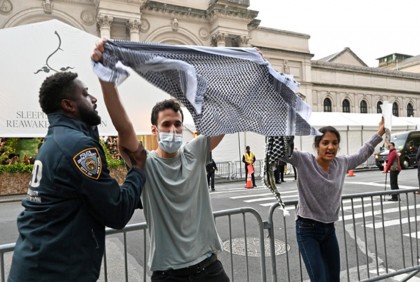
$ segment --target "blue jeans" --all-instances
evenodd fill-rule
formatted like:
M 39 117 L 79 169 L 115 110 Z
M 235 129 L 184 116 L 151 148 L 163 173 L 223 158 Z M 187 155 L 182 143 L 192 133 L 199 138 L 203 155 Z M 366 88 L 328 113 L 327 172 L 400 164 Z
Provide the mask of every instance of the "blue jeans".
M 336 236 L 334 223 L 326 224 L 312 220 L 298 217 L 296 224 L 296 233 L 299 250 L 301 254 L 311 281 L 316 282 L 336 282 L 340 281 L 340 258 L 338 242 Z

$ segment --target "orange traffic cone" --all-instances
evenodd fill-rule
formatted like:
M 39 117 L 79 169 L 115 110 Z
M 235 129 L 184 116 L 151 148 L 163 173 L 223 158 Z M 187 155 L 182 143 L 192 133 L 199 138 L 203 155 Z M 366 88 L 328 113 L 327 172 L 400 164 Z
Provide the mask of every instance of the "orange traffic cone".
M 348 176 L 351 177 L 355 176 L 354 173 L 354 169 L 353 171 L 352 169 L 348 171 Z
M 254 169 L 252 165 L 251 164 L 247 166 L 248 171 L 247 176 L 246 186 L 244 187 L 249 188 L 247 189 L 253 188 L 252 178 L 251 176 L 254 171 Z
M 386 173 L 386 161 L 384 161 L 383 166 L 383 172 Z

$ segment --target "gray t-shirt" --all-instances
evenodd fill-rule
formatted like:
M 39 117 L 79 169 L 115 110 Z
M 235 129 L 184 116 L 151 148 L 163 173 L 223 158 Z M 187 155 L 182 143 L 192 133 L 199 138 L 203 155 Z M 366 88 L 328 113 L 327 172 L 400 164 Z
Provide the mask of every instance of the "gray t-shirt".
M 331 223 L 337 221 L 341 202 L 341 198 L 345 176 L 349 170 L 354 168 L 366 161 L 373 152 L 375 147 L 382 141 L 382 137 L 376 134 L 356 153 L 348 156 L 337 156 L 331 163 L 328 172 L 325 172 L 318 164 L 315 156 L 310 153 L 304 152 L 294 151 L 290 159 L 282 159 L 294 165 L 298 172 L 298 180 L 297 184 L 299 197 L 296 215 L 305 218 L 311 219 L 325 223 Z
M 212 252 L 219 252 L 222 248 L 220 239 L 217 233 L 212 212 L 206 176 L 205 166 L 209 158 L 209 137 L 199 136 L 180 148 L 175 158 L 161 158 L 153 151 L 148 154 L 146 165 L 146 183 L 143 189 L 142 200 L 150 237 L 150 249 L 148 265 L 152 271 L 182 268 L 193 265 L 203 260 Z

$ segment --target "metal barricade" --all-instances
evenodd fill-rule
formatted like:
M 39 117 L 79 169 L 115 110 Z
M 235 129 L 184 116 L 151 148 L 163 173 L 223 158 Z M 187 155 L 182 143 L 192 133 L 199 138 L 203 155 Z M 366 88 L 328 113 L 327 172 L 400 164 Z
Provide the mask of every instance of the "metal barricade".
M 231 181 L 246 180 L 245 169 L 245 164 L 241 161 L 230 161 L 228 162 L 216 162 L 218 169 L 215 173 L 216 179 Z M 264 177 L 264 160 L 257 160 L 254 164 L 254 176 L 258 179 Z M 375 159 L 371 156 L 366 162 L 357 167 L 357 169 L 376 169 Z M 287 163 L 285 167 L 284 175 L 290 177 L 295 177 L 295 171 L 290 163 Z
M 245 172 L 245 166 L 243 162 L 239 161 L 232 162 L 233 164 L 233 173 L 235 176 L 231 179 L 237 179 L 235 180 L 241 179 L 245 180 L 246 177 Z M 264 176 L 263 167 L 264 161 L 262 160 L 256 160 L 254 164 L 254 175 L 256 178 L 260 178 Z
M 245 208 L 240 208 L 214 212 L 214 216 L 216 221 L 216 225 L 223 220 L 228 222 L 228 230 L 222 230 L 218 228 L 219 235 L 223 238 L 227 238 L 224 242 L 223 247 L 226 252 L 223 252 L 219 258 L 222 262 L 225 270 L 232 282 L 236 281 L 253 281 L 250 277 L 250 257 L 255 255 L 256 251 L 259 258 L 259 266 L 252 268 L 260 270 L 259 276 L 261 281 L 266 281 L 265 244 L 260 242 L 265 242 L 264 237 L 264 223 L 259 213 L 255 209 L 243 207 Z M 256 238 L 259 243 L 257 250 L 250 251 L 250 246 L 255 246 L 250 238 Z M 239 217 L 241 220 L 236 219 Z
M 386 191 L 345 195 L 342 198 L 340 218 L 335 226 L 337 234 L 342 234 L 338 239 L 340 247 L 341 263 L 341 281 L 377 281 L 394 276 L 404 274 L 408 275 L 403 279 L 408 279 L 420 271 L 419 258 L 418 234 L 419 230 L 417 221 L 418 217 L 417 212 L 420 206 L 416 201 L 415 189 L 397 190 L 400 196 L 405 201 L 393 202 L 385 201 L 385 197 L 392 192 Z M 270 237 L 270 248 L 274 248 L 274 239 L 282 239 L 290 250 L 283 257 L 271 256 L 272 281 L 304 281 L 309 279 L 297 246 L 295 230 L 295 216 L 294 211 L 298 201 L 288 201 L 284 203 L 292 216 L 283 217 L 278 203 L 270 207 L 267 224 Z M 385 219 L 391 218 L 391 213 L 396 217 L 392 220 L 385 223 Z M 392 238 L 399 238 L 394 241 L 387 236 L 388 232 L 393 234 Z M 395 229 L 388 228 L 395 225 Z M 391 254 L 389 248 L 394 250 Z M 279 217 L 275 212 L 279 213 Z
M 234 167 L 234 171 L 233 172 L 235 176 L 235 179 L 239 180 L 240 179 L 244 179 L 246 178 L 245 171 L 245 166 L 243 162 L 239 161 L 234 161 L 236 162 L 233 162 Z
M 148 246 L 147 225 L 146 223 L 139 223 L 137 224 L 130 224 L 121 230 L 117 230 L 109 228 L 106 229 L 106 245 L 101 272 L 101 276 L 99 281 L 121 281 L 122 272 L 124 273 L 125 281 L 147 281 L 146 263 L 139 269 L 129 269 L 129 262 L 127 245 L 128 241 L 128 234 L 133 233 L 137 239 L 141 237 L 140 241 L 142 253 L 140 258 L 143 262 L 147 261 Z M 112 254 L 108 255 L 106 251 L 112 248 L 110 241 L 113 235 L 118 235 L 122 236 L 123 248 L 122 258 L 116 258 L 118 262 L 124 261 L 123 268 L 118 264 L 115 268 L 115 254 L 112 256 Z M 110 257 L 114 256 L 114 261 L 111 263 L 107 263 Z M 112 280 L 110 276 L 115 276 Z
M 10 243 L 12 244 L 8 244 L 0 245 L 0 277 L 2 282 L 5 282 L 6 272 L 6 270 L 5 255 L 9 254 L 9 255 L 14 251 L 15 243 Z M 10 265 L 11 264 L 7 265 L 10 266 Z
M 218 162 L 216 163 L 217 169 L 215 172 L 215 179 L 223 179 L 228 180 L 230 181 L 234 179 L 233 166 L 233 162 Z
M 420 255 L 418 240 L 420 231 L 417 222 L 419 205 L 416 200 L 415 189 L 407 189 L 394 192 L 388 191 L 343 195 L 339 220 L 336 224 L 341 257 L 341 281 L 377 281 L 399 275 L 399 281 L 406 281 L 420 271 L 419 259 Z M 286 201 L 285 204 L 291 215 L 285 217 L 276 203 L 269 208 L 267 221 L 263 221 L 261 215 L 254 208 L 240 208 L 213 212 L 219 234 L 223 241 L 224 251 L 219 256 L 231 281 L 302 281 L 309 280 L 298 249 L 295 237 L 295 208 L 298 201 Z M 100 281 L 149 281 L 151 273 L 147 271 L 148 236 L 146 223 L 127 225 L 123 230 L 106 229 L 106 249 L 102 266 Z M 11 257 L 15 244 L 0 245 L 0 279 L 4 282 L 10 267 Z M 398 193 L 403 200 L 398 202 L 387 202 L 384 197 L 391 193 Z M 128 244 L 135 247 L 128 250 Z

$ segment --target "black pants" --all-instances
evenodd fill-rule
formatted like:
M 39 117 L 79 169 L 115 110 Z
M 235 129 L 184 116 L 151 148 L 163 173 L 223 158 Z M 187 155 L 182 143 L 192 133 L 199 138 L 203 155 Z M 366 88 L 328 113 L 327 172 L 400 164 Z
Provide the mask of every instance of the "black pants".
M 283 165 L 277 165 L 276 170 L 274 172 L 275 179 L 276 183 L 283 182 L 284 182 L 284 174 L 285 166 Z
M 207 174 L 207 178 L 208 186 L 211 187 L 211 190 L 215 190 L 214 189 L 215 172 L 213 170 L 212 172 L 208 172 Z
M 390 171 L 390 180 L 391 190 L 397 190 L 399 189 L 398 182 L 398 176 L 400 172 L 401 171 L 395 170 L 397 171 Z M 399 198 L 398 194 L 393 194 L 392 197 L 392 199 L 397 199 Z
M 151 278 L 151 281 L 156 282 L 190 282 L 194 281 L 199 282 L 215 282 L 213 281 L 222 282 L 229 282 L 230 280 L 224 270 L 223 266 L 219 260 L 216 261 L 205 267 L 196 272 L 178 270 L 158 271 L 154 271 Z
M 417 165 L 419 165 L 418 168 L 418 176 L 419 190 L 420 188 L 420 163 Z
M 245 165 L 245 182 L 247 182 L 248 172 L 248 165 Z M 253 186 L 256 186 L 255 181 L 254 173 L 251 174 L 251 175 Z

